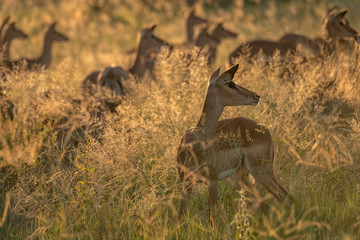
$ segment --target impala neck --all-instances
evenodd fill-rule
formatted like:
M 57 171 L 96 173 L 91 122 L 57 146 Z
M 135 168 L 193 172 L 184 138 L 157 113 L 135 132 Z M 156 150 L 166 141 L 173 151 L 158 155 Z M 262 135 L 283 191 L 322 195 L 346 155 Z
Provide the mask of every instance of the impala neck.
M 333 37 L 328 36 L 324 38 L 327 45 L 329 54 L 332 54 L 336 49 L 336 41 L 339 39 L 335 37 Z
M 0 39 L 0 43 L 1 43 L 0 47 L 0 51 L 3 51 L 3 56 L 4 60 L 6 60 L 10 59 L 9 55 L 10 51 L 10 46 L 11 42 L 13 39 L 13 37 L 11 36 L 9 36 L 8 32 L 6 32 L 3 38 L 4 39 Z
M 196 128 L 201 130 L 207 135 L 211 135 L 215 133 L 218 121 L 224 109 L 224 107 L 217 104 L 215 99 L 214 98 L 207 95 L 202 112 L 200 119 L 196 127 Z
M 133 65 L 129 70 L 133 75 L 138 75 L 136 76 L 142 77 L 145 75 L 146 69 L 146 60 L 144 56 L 142 55 L 144 55 L 141 50 L 141 44 L 140 44 L 138 49 L 137 54 L 135 61 Z
M 1 49 L 0 50 L 1 51 L 3 50 L 2 56 L 5 61 L 10 59 L 9 55 L 10 51 L 10 45 L 11 41 L 10 41 L 6 39 L 5 38 L 4 43 L 2 46 L 0 46 Z
M 219 42 L 221 41 L 221 37 L 219 37 L 215 34 L 214 33 L 210 36 Z
M 187 40 L 189 43 L 194 41 L 194 35 L 193 24 L 191 24 L 188 20 L 187 22 L 187 26 L 186 24 L 187 30 Z
M 50 64 L 51 60 L 51 48 L 53 41 L 51 37 L 51 36 L 48 35 L 50 34 L 46 34 L 44 40 L 44 44 L 42 54 L 38 60 L 39 62 L 40 63 L 45 66 L 46 69 Z

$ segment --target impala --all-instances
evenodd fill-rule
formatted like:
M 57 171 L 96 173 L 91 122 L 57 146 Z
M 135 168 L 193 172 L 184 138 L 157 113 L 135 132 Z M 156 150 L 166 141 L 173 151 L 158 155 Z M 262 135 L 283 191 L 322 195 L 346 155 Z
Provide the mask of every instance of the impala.
M 24 64 L 25 62 L 25 66 L 29 69 L 32 69 L 38 67 L 43 67 L 46 69 L 48 68 L 51 62 L 51 49 L 53 42 L 62 41 L 68 41 L 68 39 L 69 38 L 55 30 L 56 22 L 48 26 L 45 32 L 43 49 L 42 53 L 39 58 L 33 59 L 28 59 L 26 58 L 18 60 L 12 61 L 7 61 L 7 67 L 11 69 L 15 66 Z
M 136 76 L 140 77 L 144 76 L 148 69 L 153 77 L 153 72 L 154 64 L 156 60 L 156 53 L 160 52 L 162 47 L 167 47 L 173 49 L 171 45 L 153 34 L 155 33 L 153 32 L 157 25 L 150 25 L 152 26 L 143 28 L 140 34 L 136 57 L 135 61 L 133 65 L 129 70 L 129 72 Z
M 7 61 L 9 59 L 10 45 L 13 39 L 20 38 L 27 38 L 28 36 L 24 32 L 17 28 L 16 27 L 14 22 L 10 22 L 12 23 L 3 24 L 1 27 L 2 29 L 0 33 L 0 52 L 2 52 L 3 61 Z
M 278 50 L 281 56 L 285 56 L 288 52 L 293 53 L 299 43 L 304 49 L 310 50 L 312 56 L 317 56 L 336 51 L 337 48 L 341 39 L 349 37 L 355 41 L 358 32 L 350 26 L 348 21 L 344 17 L 348 11 L 344 9 L 339 12 L 337 6 L 328 11 L 324 21 L 325 37 L 321 38 L 311 39 L 303 35 L 290 33 L 283 36 L 280 41 L 258 40 L 251 41 L 241 45 L 230 55 L 229 60 L 230 64 L 233 64 L 234 59 L 246 53 L 246 48 L 250 47 L 250 58 L 256 55 L 261 49 L 265 56 L 270 57 Z
M 325 53 L 340 52 L 345 49 L 350 47 L 352 52 L 358 36 L 358 32 L 350 26 L 348 21 L 344 18 L 348 11 L 349 10 L 343 9 L 339 11 L 337 6 L 329 9 L 326 17 L 324 21 L 325 37 L 321 38 L 310 39 L 302 35 L 296 34 L 287 34 L 283 36 L 280 40 L 282 42 L 294 42 L 312 49 L 315 55 L 324 55 Z
M 217 47 L 220 43 L 220 41 L 213 37 L 208 33 L 208 28 L 207 24 L 206 24 L 202 26 L 196 39 L 195 44 L 197 46 L 202 50 L 203 49 L 206 47 L 210 48 L 209 49 L 213 48 L 217 48 Z
M 326 39 L 328 43 L 329 47 L 329 51 L 330 53 L 335 51 L 337 53 L 344 51 L 348 51 L 352 53 L 354 50 L 354 48 L 357 44 L 358 32 L 350 26 L 348 21 L 344 18 L 348 11 L 349 10 L 343 9 L 339 11 L 337 8 L 334 8 L 328 15 L 324 22 L 324 24 L 326 31 Z
M 207 62 L 210 62 L 209 58 L 210 56 L 210 49 L 217 48 L 217 47 L 220 43 L 220 41 L 213 37 L 208 33 L 208 28 L 207 24 L 203 24 L 205 25 L 201 26 L 200 30 L 195 41 L 195 46 L 199 47 L 200 51 L 199 53 L 201 52 L 205 53 L 207 60 L 208 58 Z M 193 47 L 187 46 L 191 48 L 184 48 L 180 49 L 183 51 L 183 50 L 187 51 L 187 59 L 191 59 L 193 55 L 192 51 Z M 200 55 L 196 55 L 196 59 L 198 56 Z
M 225 28 L 224 29 L 223 22 L 219 22 L 214 29 L 211 35 L 211 37 L 216 39 L 219 43 L 223 40 L 226 39 L 236 38 L 237 36 L 237 34 Z M 208 65 L 211 65 L 215 60 L 217 51 L 217 47 L 210 47 L 209 51 L 210 53 L 208 60 Z
M 125 89 L 121 81 L 129 79 L 129 73 L 135 76 L 139 77 L 143 77 L 148 69 L 151 71 L 153 66 L 149 66 L 150 64 L 149 59 L 149 55 L 156 53 L 160 51 L 162 47 L 171 47 L 168 43 L 159 38 L 153 34 L 153 32 L 157 25 L 151 25 L 153 26 L 143 28 L 140 33 L 139 42 L 137 49 L 137 56 L 134 65 L 127 71 L 120 67 L 108 67 L 101 71 L 99 70 L 94 71 L 87 76 L 82 82 L 83 88 L 91 94 L 95 94 L 95 92 L 99 92 L 99 86 L 100 88 L 104 87 L 113 92 L 112 95 L 114 98 L 125 95 Z
M 256 106 L 260 100 L 260 96 L 257 94 L 237 85 L 233 80 L 234 75 L 238 69 L 238 65 L 235 65 L 219 76 L 220 67 L 211 75 L 201 116 L 196 126 L 186 131 L 181 140 L 177 156 L 177 169 L 183 186 L 182 197 L 179 216 L 179 220 L 182 220 L 187 211 L 194 187 L 199 180 L 208 184 L 209 196 L 209 206 L 216 206 L 218 191 L 217 186 L 217 182 L 230 176 L 235 174 L 239 184 L 243 187 L 257 199 L 261 198 L 259 194 L 249 179 L 249 173 L 280 201 L 287 200 L 292 203 L 292 198 L 282 186 L 277 182 L 273 172 L 273 166 L 274 154 L 272 138 L 267 128 L 260 125 L 254 121 L 244 117 L 229 119 L 218 121 L 219 118 L 226 106 L 236 106 L 247 105 Z
M 200 17 L 196 15 L 194 9 L 192 9 L 188 15 L 186 21 L 187 40 L 188 41 L 184 44 L 193 44 L 195 39 L 194 34 L 195 28 L 198 24 L 199 25 L 207 23 L 207 20 Z

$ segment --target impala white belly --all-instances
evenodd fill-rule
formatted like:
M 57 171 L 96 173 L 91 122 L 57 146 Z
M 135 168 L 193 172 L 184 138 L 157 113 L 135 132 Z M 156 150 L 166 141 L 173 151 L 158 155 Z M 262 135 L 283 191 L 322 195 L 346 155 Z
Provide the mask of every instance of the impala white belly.
M 243 157 L 244 152 L 242 148 L 234 148 L 226 151 L 222 151 L 217 153 L 216 156 L 216 167 L 218 175 L 218 180 L 221 180 L 226 178 L 230 176 L 240 169 Z

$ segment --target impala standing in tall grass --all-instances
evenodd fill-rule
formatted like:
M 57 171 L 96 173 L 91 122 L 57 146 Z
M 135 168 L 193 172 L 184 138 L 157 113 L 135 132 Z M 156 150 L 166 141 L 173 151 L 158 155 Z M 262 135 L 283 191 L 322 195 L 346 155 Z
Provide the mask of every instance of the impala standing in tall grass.
M 204 105 L 200 119 L 195 127 L 187 130 L 181 140 L 177 156 L 177 169 L 183 185 L 182 197 L 179 216 L 179 220 L 182 220 L 187 211 L 194 187 L 198 180 L 208 184 L 209 194 L 209 203 L 212 207 L 216 205 L 218 192 L 217 186 L 217 182 L 230 176 L 236 173 L 238 183 L 260 201 L 261 197 L 249 179 L 249 173 L 280 201 L 288 200 L 292 201 L 291 197 L 284 188 L 277 183 L 273 171 L 273 166 L 274 154 L 272 137 L 266 128 L 247 118 L 242 117 L 218 121 L 221 114 L 226 106 L 234 106 L 249 105 L 256 106 L 260 100 L 260 96 L 257 94 L 237 85 L 233 80 L 233 78 L 239 66 L 235 65 L 219 76 L 220 66 L 211 76 L 205 99 Z
M 29 69 L 33 69 L 38 67 L 42 67 L 46 69 L 50 66 L 51 62 L 52 55 L 51 54 L 51 50 L 53 42 L 62 41 L 68 41 L 68 37 L 67 37 L 63 34 L 55 30 L 56 22 L 55 22 L 50 25 L 47 28 L 45 32 L 44 38 L 44 42 L 42 54 L 38 58 L 34 59 L 30 59 L 26 58 L 18 60 L 12 61 L 7 61 L 6 63 L 8 68 L 12 69 L 15 66 L 20 66 L 23 64 Z
M 291 33 L 285 35 L 278 40 L 280 41 L 260 40 L 256 40 L 248 42 L 239 46 L 236 50 L 232 52 L 229 58 L 229 63 L 232 64 L 236 58 L 246 53 L 246 49 L 250 48 L 250 53 L 249 57 L 251 58 L 258 54 L 261 50 L 266 57 L 272 57 L 274 53 L 278 50 L 281 56 L 285 56 L 288 52 L 295 53 L 297 45 L 301 45 L 301 47 L 313 53 L 309 54 L 316 57 L 328 53 L 332 53 L 335 51 L 342 51 L 343 48 L 349 47 L 349 44 L 342 40 L 345 38 L 351 38 L 354 46 L 355 45 L 358 32 L 350 26 L 349 22 L 344 18 L 347 12 L 346 8 L 339 11 L 337 7 L 329 9 L 324 21 L 325 37 L 320 37 L 313 39 L 311 39 L 303 35 Z

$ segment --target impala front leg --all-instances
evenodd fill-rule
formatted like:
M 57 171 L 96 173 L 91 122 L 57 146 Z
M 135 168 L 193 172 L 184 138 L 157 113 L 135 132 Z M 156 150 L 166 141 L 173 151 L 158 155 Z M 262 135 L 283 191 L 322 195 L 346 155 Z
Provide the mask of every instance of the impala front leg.
M 216 215 L 217 209 L 217 198 L 218 192 L 217 183 L 217 179 L 210 179 L 209 186 L 208 185 L 209 191 L 209 211 L 210 221 L 213 222 L 214 218 L 213 214 Z
M 210 179 L 209 190 L 209 204 L 210 206 L 215 208 L 217 204 L 217 197 L 218 193 L 217 184 L 217 179 L 212 179 L 211 181 Z
M 187 209 L 191 199 L 194 186 L 194 183 L 189 180 L 190 179 L 185 179 L 185 181 L 183 183 L 182 199 L 181 201 L 180 208 L 180 212 L 178 217 L 178 221 L 181 222 L 182 222 L 184 217 L 187 213 Z

